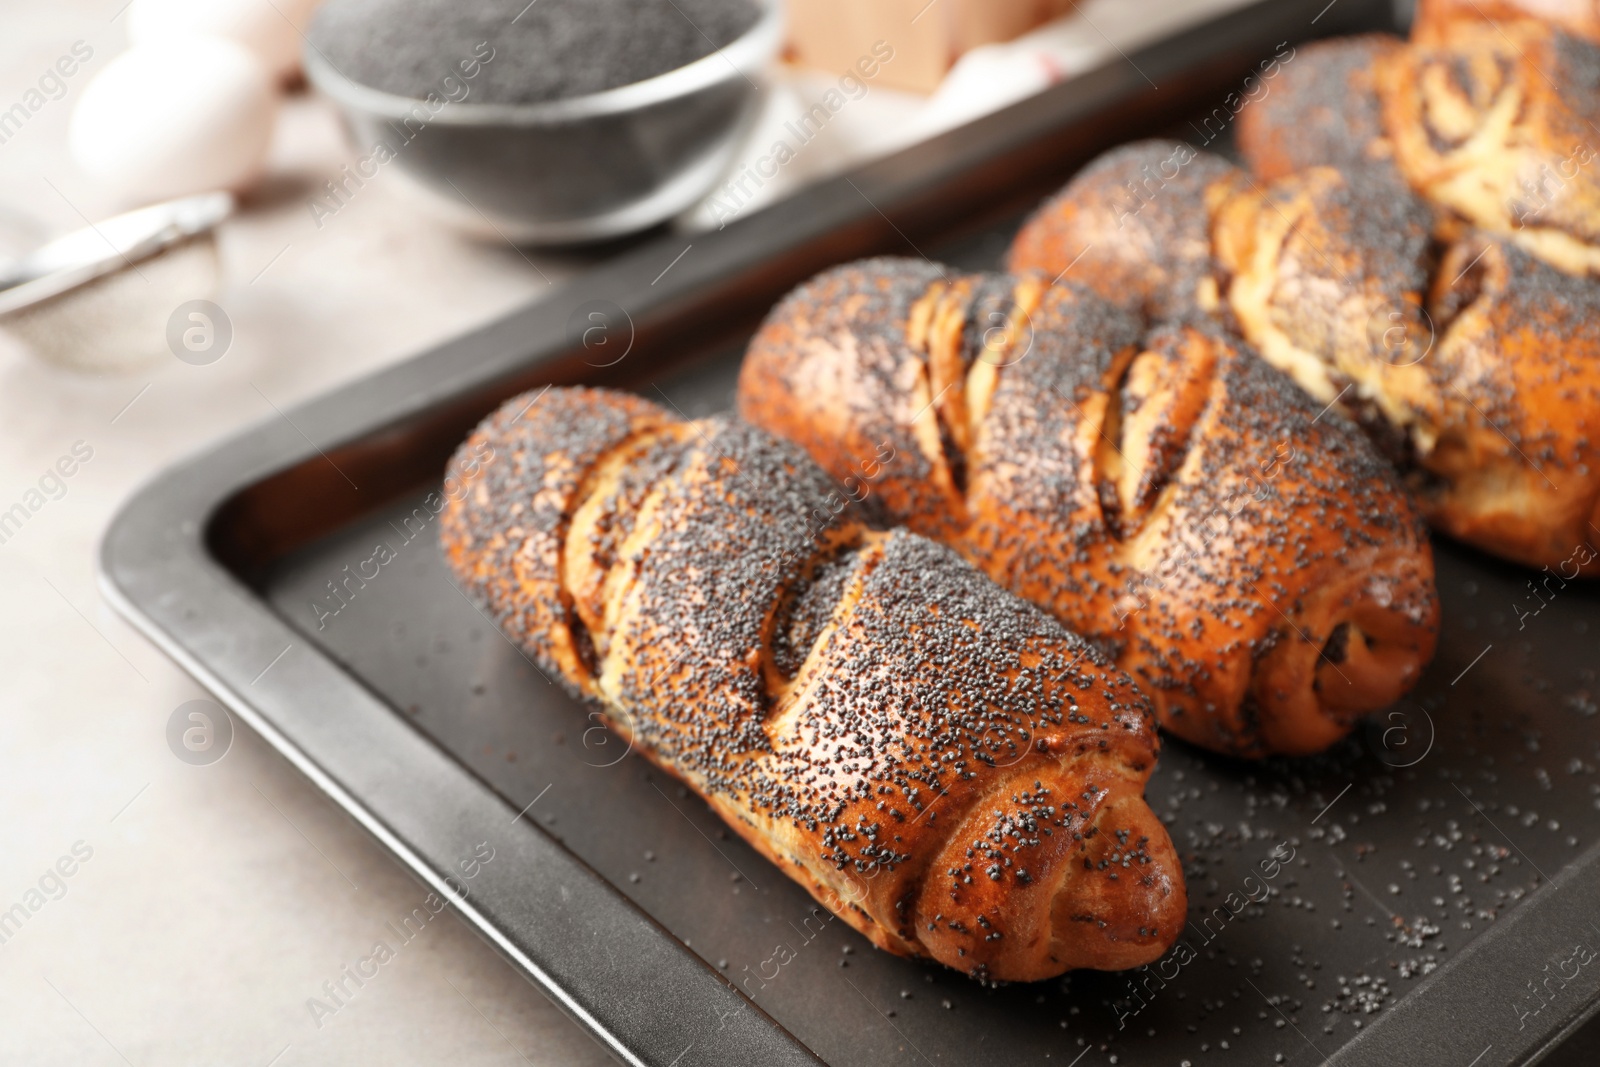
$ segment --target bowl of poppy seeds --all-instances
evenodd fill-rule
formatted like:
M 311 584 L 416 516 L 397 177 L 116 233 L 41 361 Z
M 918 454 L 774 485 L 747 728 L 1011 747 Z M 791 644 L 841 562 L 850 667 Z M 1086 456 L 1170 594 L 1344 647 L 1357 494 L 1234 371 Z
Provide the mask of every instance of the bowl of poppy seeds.
M 531 244 L 569 244 L 611 238 L 649 228 L 689 208 L 707 194 L 726 170 L 764 95 L 763 75 L 783 42 L 782 0 L 325 0 L 307 31 L 304 60 L 309 79 L 339 107 L 357 153 L 311 202 L 320 227 L 367 184 L 391 173 L 426 192 L 425 199 L 467 229 Z

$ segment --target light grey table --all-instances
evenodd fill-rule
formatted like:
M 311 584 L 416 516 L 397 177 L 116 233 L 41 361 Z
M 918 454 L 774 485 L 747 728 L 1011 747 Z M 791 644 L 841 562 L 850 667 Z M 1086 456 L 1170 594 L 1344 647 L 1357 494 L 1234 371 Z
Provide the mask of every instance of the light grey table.
M 174 708 L 203 691 L 113 614 L 97 592 L 93 561 L 100 532 L 134 486 L 174 459 L 250 422 L 463 330 L 532 297 L 575 265 L 471 242 L 413 217 L 383 174 L 318 229 L 306 202 L 346 156 L 332 115 L 302 95 L 284 113 L 267 189 L 221 236 L 225 283 L 218 300 L 234 324 L 233 346 L 217 364 L 197 368 L 172 359 L 143 374 L 94 377 L 53 369 L 0 338 L 0 511 L 19 501 L 74 444 L 93 455 L 0 551 L 0 911 L 21 904 L 27 917 L 0 926 L 0 1064 L 166 1064 L 598 1064 L 612 1061 L 460 923 L 442 915 L 332 1017 L 315 1018 L 306 1003 L 423 899 L 424 893 L 376 844 L 253 734 L 241 729 L 224 759 L 202 768 L 181 763 L 168 749 L 164 731 Z M 72 101 L 90 74 L 125 46 L 118 0 L 0 4 L 0 110 L 11 105 L 74 40 L 96 52 L 61 100 L 50 100 L 0 144 L 0 226 L 61 231 L 114 210 L 67 160 L 64 135 Z

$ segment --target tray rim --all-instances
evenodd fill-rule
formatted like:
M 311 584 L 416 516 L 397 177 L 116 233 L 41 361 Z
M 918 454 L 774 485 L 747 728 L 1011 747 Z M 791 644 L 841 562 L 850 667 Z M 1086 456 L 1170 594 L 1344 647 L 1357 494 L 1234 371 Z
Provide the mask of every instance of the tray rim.
M 371 775 L 401 768 L 430 776 L 428 792 L 459 803 L 454 812 L 503 818 L 517 808 L 317 647 L 300 645 L 301 636 L 216 555 L 207 535 L 220 510 L 240 492 L 342 445 L 377 433 L 433 405 L 559 364 L 567 333 L 563 311 L 586 298 L 647 288 L 640 315 L 662 313 L 786 233 L 818 241 L 877 216 L 909 243 L 880 205 L 915 213 L 940 181 L 984 166 L 987 146 L 1007 140 L 984 133 L 1009 121 L 1011 128 L 1090 122 L 1097 112 L 1080 101 L 1067 116 L 1040 116 L 1075 91 L 1094 105 L 1145 93 L 1141 64 L 1163 73 L 1204 40 L 1291 5 L 1260 1 L 1210 16 L 1134 53 L 1140 62 L 1117 58 L 1005 111 L 817 185 L 718 230 L 693 236 L 704 254 L 658 291 L 649 279 L 662 252 L 675 252 L 683 237 L 664 234 L 502 316 L 396 364 L 293 405 L 286 420 L 262 420 L 161 470 L 122 504 L 102 539 L 98 559 L 99 587 L 113 608 L 256 731 L 429 887 L 455 905 L 468 925 L 622 1063 L 670 1067 L 695 1048 L 749 1062 L 820 1064 L 815 1055 L 618 890 L 530 821 L 518 828 L 479 905 L 451 885 L 440 829 L 374 784 Z M 1506 996 L 1508 971 L 1550 915 L 1577 911 L 1600 915 L 1600 845 L 1566 866 L 1540 890 L 1588 883 L 1589 893 L 1535 892 L 1327 1060 L 1340 1065 L 1388 1063 L 1424 1042 L 1443 1050 L 1482 1030 L 1487 1011 L 1462 1017 L 1449 996 L 1489 972 L 1493 995 Z M 707 1051 L 702 1026 L 687 1032 L 672 1012 L 617 1003 L 552 970 L 509 925 L 505 911 L 528 885 L 547 882 L 550 869 L 581 888 L 592 931 L 636 952 L 642 938 L 668 973 L 645 977 L 646 992 L 676 980 L 736 1021 Z M 1513 1058 L 1473 1062 L 1534 1063 L 1600 1009 L 1599 968 L 1543 1027 L 1502 1047 Z M 273 677 L 252 680 L 245 654 L 286 645 L 304 651 Z M 372 739 L 348 736 L 352 716 L 393 746 L 376 768 L 347 749 Z M 342 718 L 319 726 L 291 708 L 309 692 Z M 848 183 L 871 210 L 840 208 L 839 182 Z M 1364 10 L 1386 8 L 1380 0 L 1360 0 Z M 404 790 L 414 805 L 420 794 L 410 782 Z M 1439 1001 L 1434 1017 L 1414 1018 Z

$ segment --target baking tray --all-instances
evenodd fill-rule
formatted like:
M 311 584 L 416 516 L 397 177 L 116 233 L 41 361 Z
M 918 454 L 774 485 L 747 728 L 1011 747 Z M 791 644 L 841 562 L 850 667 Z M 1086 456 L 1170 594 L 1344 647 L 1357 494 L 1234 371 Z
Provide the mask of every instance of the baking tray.
M 111 602 L 352 815 L 620 1061 L 639 1064 L 1191 1063 L 1508 1064 L 1537 1060 L 1600 1005 L 1599 679 L 1600 594 L 1592 587 L 1544 581 L 1451 544 L 1437 546 L 1445 625 L 1437 660 L 1414 696 L 1323 758 L 1246 765 L 1168 742 L 1148 794 L 1183 855 L 1192 901 L 1184 947 L 1148 971 L 987 988 L 940 967 L 878 953 L 722 827 L 701 801 L 649 766 L 541 675 L 454 587 L 440 562 L 430 500 L 452 447 L 504 397 L 542 384 L 583 382 L 632 388 L 695 417 L 730 405 L 740 349 L 761 315 L 788 288 L 826 265 L 872 253 L 928 254 L 970 269 L 995 266 L 1023 212 L 1101 149 L 1151 132 L 1211 131 L 1247 72 L 1286 42 L 1392 24 L 1388 5 L 1358 0 L 1252 5 L 1121 59 L 971 126 L 816 187 L 709 235 L 654 237 L 512 316 L 258 426 L 163 473 L 125 505 L 102 545 L 102 583 Z

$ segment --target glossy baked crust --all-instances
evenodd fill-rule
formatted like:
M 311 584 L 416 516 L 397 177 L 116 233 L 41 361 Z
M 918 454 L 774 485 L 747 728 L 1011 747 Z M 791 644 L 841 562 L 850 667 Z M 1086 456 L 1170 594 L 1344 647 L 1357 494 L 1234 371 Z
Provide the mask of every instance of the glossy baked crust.
M 1401 471 L 1434 526 L 1504 558 L 1540 567 L 1595 574 L 1593 544 L 1600 544 L 1600 469 L 1592 452 L 1600 422 L 1600 281 L 1562 272 L 1527 253 L 1516 236 L 1475 230 L 1463 222 L 1441 227 L 1438 210 L 1384 167 L 1311 167 L 1270 183 L 1230 172 L 1222 160 L 1200 154 L 1191 165 L 1210 180 L 1154 201 L 1141 213 L 1201 216 L 1210 238 L 1209 277 L 1197 287 L 1217 294 L 1214 317 L 1318 401 L 1352 417 Z M 1116 212 L 1099 184 L 1075 183 L 1025 227 L 1017 246 L 1050 247 L 1050 242 L 1026 231 Z M 1116 167 L 1134 172 L 1172 154 L 1165 142 L 1149 142 L 1118 151 Z M 1199 257 L 1185 246 L 1157 247 L 1167 272 Z M 1130 309 L 1148 305 L 1144 296 L 1129 287 L 1120 298 Z M 1083 259 L 1091 273 L 1099 269 L 1093 251 Z M 1041 256 L 1041 269 L 1065 265 Z
M 1238 330 L 1272 363 L 1323 404 L 1336 402 L 1403 463 L 1405 433 L 1425 414 L 1417 412 L 1418 396 L 1432 396 L 1428 373 L 1437 361 L 1425 365 L 1433 335 L 1424 304 L 1431 276 L 1431 211 L 1414 193 L 1390 176 L 1369 170 L 1314 167 L 1275 182 L 1236 193 L 1218 202 L 1212 223 L 1218 263 L 1226 279 L 1226 305 Z
M 1105 153 L 1083 169 L 1063 191 L 1042 206 L 1023 227 L 1011 248 L 1006 268 L 1015 273 L 1039 271 L 1053 281 L 1081 285 L 1110 301 L 1131 305 L 1158 319 L 1216 306 L 1205 200 L 1208 188 L 1217 182 L 1244 177 L 1218 156 L 1177 141 L 1151 140 L 1132 143 Z
M 1238 122 L 1240 151 L 1257 180 L 1272 181 L 1314 166 L 1328 165 L 1347 171 L 1369 168 L 1398 175 L 1428 203 L 1441 239 L 1454 240 L 1473 227 L 1503 234 L 1536 256 L 1567 272 L 1600 274 L 1600 66 L 1600 46 L 1555 24 L 1528 19 L 1504 22 L 1444 13 L 1448 5 L 1434 5 L 1436 16 L 1422 23 L 1412 42 L 1376 35 L 1336 39 L 1308 46 L 1282 67 L 1269 92 L 1244 107 Z
M 1566 271 L 1600 273 L 1600 137 L 1600 47 L 1543 24 L 1527 21 L 1504 24 L 1457 22 L 1444 27 L 1437 43 L 1406 47 L 1376 68 L 1385 125 L 1404 178 L 1424 197 L 1455 212 L 1478 227 L 1503 234 L 1532 253 Z
M 1600 561 L 1591 546 L 1600 545 L 1600 283 L 1566 274 L 1533 257 L 1501 236 L 1477 232 L 1456 241 L 1444 254 L 1429 298 L 1439 356 L 1432 377 L 1449 420 L 1432 432 L 1433 446 L 1425 462 L 1426 477 L 1417 478 L 1420 499 L 1436 525 L 1455 536 L 1534 567 L 1546 567 L 1564 578 L 1600 574 Z
M 834 269 L 807 283 L 781 303 L 752 342 L 740 380 L 740 414 L 800 444 L 837 477 L 860 476 L 864 457 L 893 455 L 866 483 L 899 522 L 951 544 L 1000 582 L 1106 646 L 1152 698 L 1163 727 L 1196 744 L 1238 756 L 1316 752 L 1344 736 L 1363 713 L 1389 704 L 1413 684 L 1435 648 L 1437 617 L 1431 554 L 1423 526 L 1389 469 L 1363 435 L 1199 318 L 1146 333 L 1142 319 L 1083 290 L 1028 276 L 957 275 L 915 260 L 873 260 Z
M 1384 131 L 1376 81 L 1378 63 L 1399 51 L 1405 42 L 1393 35 L 1374 33 L 1319 41 L 1297 47 L 1293 60 L 1280 65 L 1277 76 L 1240 113 L 1237 125 L 1237 147 L 1255 177 L 1272 180 L 1314 165 L 1391 167 L 1393 150 Z
M 880 947 L 994 979 L 1037 980 L 1079 967 L 1119 969 L 1156 961 L 1179 935 L 1187 917 L 1181 866 L 1164 829 L 1142 797 L 1158 751 L 1150 707 L 1128 676 L 1047 614 L 1007 593 L 946 548 L 905 531 L 883 532 L 857 521 L 846 491 L 793 446 L 728 417 L 687 423 L 636 397 L 598 390 L 553 389 L 530 406 L 528 396 L 511 400 L 463 445 L 463 454 L 493 457 L 442 516 L 441 535 L 448 564 L 461 585 L 523 649 L 573 693 L 596 704 L 638 751 L 697 790 L 749 843 Z
M 1369 175 L 1314 168 L 1223 203 L 1216 219 L 1218 258 L 1230 278 L 1227 303 L 1242 333 L 1311 395 L 1354 413 L 1406 468 L 1422 508 L 1436 527 L 1496 554 L 1533 566 L 1566 567 L 1568 578 L 1597 570 L 1584 546 L 1600 536 L 1600 283 L 1568 274 L 1532 257 L 1506 237 L 1471 231 L 1439 252 L 1429 245 L 1427 209 L 1420 201 Z

